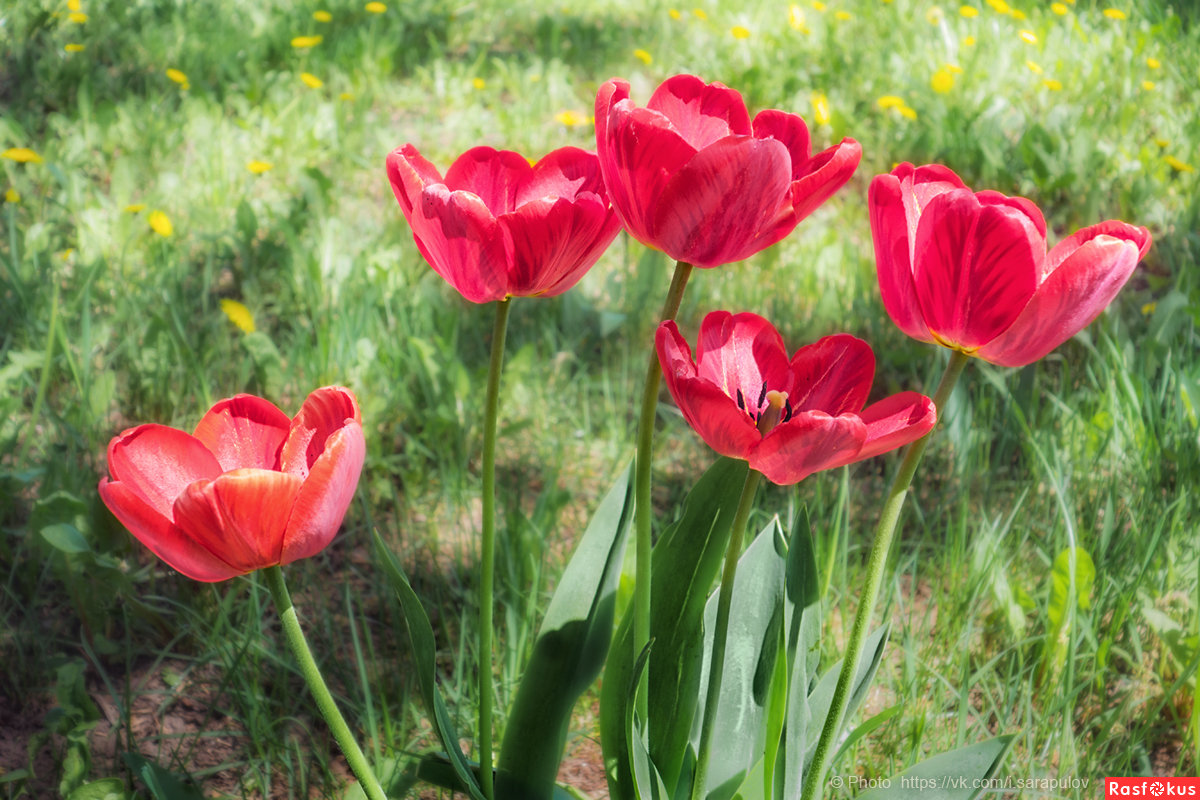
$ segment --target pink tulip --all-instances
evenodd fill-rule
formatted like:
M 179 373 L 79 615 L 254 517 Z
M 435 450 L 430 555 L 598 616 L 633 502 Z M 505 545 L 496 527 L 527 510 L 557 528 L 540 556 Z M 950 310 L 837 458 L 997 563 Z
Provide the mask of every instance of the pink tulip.
M 1023 366 L 1041 358 L 1092 322 L 1116 296 L 1152 243 L 1147 229 L 1112 220 L 1077 231 L 1046 253 L 1046 225 L 1039 209 L 1028 200 L 991 191 L 971 192 L 951 170 L 938 164 L 918 167 L 905 163 L 871 181 L 869 200 L 879 283 L 885 309 L 900 329 L 913 338 L 942 345 L 1002 366 Z
M 325 387 L 310 394 L 294 420 L 259 396 L 239 395 L 219 402 L 203 417 L 192 435 L 163 425 L 146 424 L 124 431 L 107 446 L 110 477 L 100 480 L 99 491 L 107 507 L 146 546 L 174 569 L 195 580 L 213 582 L 314 555 L 329 545 L 340 526 L 355 491 L 366 453 L 359 409 L 354 394 L 342 387 Z
M 709 446 L 722 455 L 743 459 L 777 485 L 793 484 L 815 472 L 848 464 L 895 449 L 923 436 L 936 423 L 936 411 L 930 399 L 914 392 L 899 393 L 864 408 L 876 368 L 872 350 L 865 342 L 847 334 L 831 335 L 798 350 L 789 361 L 781 335 L 765 319 L 753 313 L 712 312 L 702 321 L 695 359 L 673 321 L 664 322 L 656 333 L 656 346 L 668 388 L 686 420 Z
M 659 86 L 644 109 L 629 100 L 629 83 L 614 78 L 600 88 L 595 105 L 597 149 L 608 194 L 628 232 L 641 242 L 697 267 L 712 267 L 743 260 L 787 236 L 795 226 L 849 180 L 861 158 L 861 148 L 852 138 L 812 156 L 808 128 L 798 115 L 765 109 L 751 121 L 741 95 L 720 83 L 704 84 L 697 76 L 683 74 L 672 77 Z
M 551 152 L 534 166 L 518 153 L 477 146 L 459 157 L 444 176 L 411 145 L 406 145 L 387 156 L 387 170 L 392 189 L 411 228 L 419 250 L 435 271 L 471 302 L 484 303 L 514 296 L 553 296 L 569 290 L 591 268 L 618 233 L 621 225 L 608 203 L 595 154 L 569 146 Z

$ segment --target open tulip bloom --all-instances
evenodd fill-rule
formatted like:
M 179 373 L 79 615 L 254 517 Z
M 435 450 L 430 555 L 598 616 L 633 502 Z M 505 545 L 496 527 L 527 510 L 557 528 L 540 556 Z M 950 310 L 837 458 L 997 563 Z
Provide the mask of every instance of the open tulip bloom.
M 674 75 L 659 86 L 645 107 L 635 106 L 629 98 L 629 83 L 615 78 L 601 86 L 595 104 L 597 151 L 611 201 L 630 235 L 647 245 L 661 250 L 674 259 L 700 267 L 712 267 L 743 260 L 787 236 L 797 224 L 849 180 L 861 158 L 861 147 L 851 138 L 812 156 L 808 128 L 799 116 L 775 110 L 761 110 L 752 123 L 740 93 L 719 83 L 706 84 L 694 75 Z
M 991 191 L 972 192 L 950 169 L 940 165 L 915 166 L 905 163 L 871 181 L 869 203 L 880 289 L 887 313 L 906 334 L 921 341 L 934 342 L 1002 366 L 1024 366 L 1045 356 L 1094 320 L 1116 296 L 1152 243 L 1146 228 L 1111 220 L 1079 230 L 1046 252 L 1046 224 L 1040 210 L 1028 200 Z
M 720 454 L 745 460 L 774 484 L 793 484 L 815 472 L 848 464 L 898 448 L 928 433 L 936 423 L 936 410 L 928 397 L 914 392 L 901 392 L 864 408 L 874 376 L 875 362 L 872 350 L 865 342 L 847 334 L 831 335 L 798 350 L 789 360 L 780 334 L 765 319 L 752 313 L 712 312 L 702 321 L 695 359 L 674 322 L 664 322 L 657 331 L 656 345 L 668 389 L 685 418 L 707 444 Z
M 109 477 L 99 481 L 100 496 L 116 517 L 146 546 L 174 569 L 195 580 L 213 582 L 314 555 L 329 545 L 340 526 L 355 491 L 366 453 L 360 413 L 354 394 L 343 387 L 325 387 L 310 394 L 294 419 L 263 398 L 243 394 L 217 402 L 203 417 L 192 434 L 158 424 L 145 424 L 122 432 L 108 444 Z
M 390 183 L 422 255 L 439 275 L 471 302 L 484 303 L 513 296 L 558 295 L 575 285 L 602 254 L 620 230 L 620 222 L 609 205 L 595 154 L 571 146 L 552 151 L 533 166 L 519 153 L 476 146 L 459 157 L 443 176 L 410 144 L 391 152 L 386 162 Z

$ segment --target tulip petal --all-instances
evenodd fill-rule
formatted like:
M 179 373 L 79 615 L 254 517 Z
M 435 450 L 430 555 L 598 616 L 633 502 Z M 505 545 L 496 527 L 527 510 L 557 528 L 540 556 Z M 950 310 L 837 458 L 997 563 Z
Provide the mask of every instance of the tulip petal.
M 427 185 L 443 183 L 442 177 L 434 165 L 420 155 L 416 148 L 409 144 L 390 153 L 386 160 L 387 173 L 395 196 L 406 218 L 411 220 L 412 211 L 419 201 L 420 195 Z
M 854 460 L 863 460 L 903 446 L 923 436 L 933 428 L 937 420 L 937 411 L 930 398 L 915 392 L 902 392 L 879 401 L 862 410 L 860 415 L 867 428 L 867 436 L 862 449 Z
M 572 202 L 581 196 L 596 195 L 604 202 L 606 195 L 597 154 L 576 147 L 566 146 L 550 152 L 535 165 L 527 179 L 519 189 L 516 199 L 516 209 L 525 203 L 548 198 L 563 198 Z
M 706 84 L 695 75 L 681 74 L 672 77 L 661 83 L 645 106 L 662 115 L 681 136 L 696 150 L 700 150 L 729 135 L 750 135 L 752 130 L 749 115 L 740 93 L 717 82 Z
M 792 208 L 795 224 L 804 219 L 827 200 L 851 179 L 860 162 L 862 153 L 860 144 L 852 139 L 846 138 L 839 143 L 817 154 L 797 170 L 792 171 L 801 173 L 792 183 Z
M 165 516 L 146 502 L 142 495 L 123 482 L 102 479 L 99 485 L 99 493 L 104 503 L 121 523 L 144 545 L 169 566 L 191 579 L 206 582 L 214 582 L 228 579 L 242 573 L 187 536 Z
M 849 412 L 857 413 L 866 402 L 875 374 L 875 359 L 872 350 L 866 342 L 848 334 L 840 334 L 825 337 L 813 344 L 800 348 L 792 358 L 789 367 L 791 377 L 788 401 L 794 413 L 815 410 L 834 416 Z
M 212 481 L 202 480 L 189 485 L 177 499 L 174 508 L 175 523 L 182 533 L 242 573 L 280 563 L 285 531 L 303 481 L 299 476 L 287 473 L 255 469 L 240 469 L 222 475 Z
M 753 123 L 753 137 L 759 139 L 772 138 L 782 143 L 788 151 L 791 160 L 792 170 L 791 177 L 793 181 L 800 179 L 807 172 L 805 168 L 811 159 L 811 151 L 810 134 L 806 124 L 800 116 L 773 109 L 760 111 L 755 117 Z
M 109 472 L 113 480 L 120 483 L 143 500 L 154 511 L 168 520 L 172 519 L 172 510 L 175 499 L 192 483 L 198 480 L 215 478 L 223 471 L 215 456 L 196 438 L 180 430 L 157 424 L 146 424 L 125 431 L 110 441 L 107 456 Z
M 907 216 L 902 183 L 891 174 L 877 175 L 870 184 L 868 202 L 875 253 L 878 283 L 885 309 L 892 320 L 906 335 L 921 341 L 932 342 L 933 338 L 923 320 L 912 273 L 910 236 L 915 236 L 916 220 Z
M 278 469 L 280 448 L 287 436 L 291 423 L 290 418 L 269 401 L 252 395 L 243 394 L 220 401 L 209 410 L 197 425 L 194 435 L 216 458 L 223 472 L 244 468 Z
M 945 192 L 933 198 L 923 211 L 916 235 L 914 281 L 923 319 L 937 339 L 945 345 L 971 352 L 990 341 L 1009 327 L 1035 291 L 1045 255 L 1044 241 L 1027 215 L 1007 204 L 983 204 L 967 189 Z
M 508 234 L 512 250 L 512 260 L 507 280 L 507 293 L 517 296 L 553 296 L 566 291 L 576 284 L 593 265 L 620 230 L 620 223 L 615 214 L 597 195 L 586 195 L 573 200 L 549 197 L 525 203 L 513 213 L 502 216 L 499 221 Z
M 698 377 L 711 383 L 748 413 L 754 416 L 760 409 L 765 390 L 787 391 L 790 379 L 788 358 L 782 337 L 770 323 L 760 316 L 747 312 L 732 314 L 725 310 L 709 313 L 702 322 L 697 344 L 696 363 Z
M 469 150 L 458 157 L 446 173 L 444 184 L 451 192 L 462 191 L 478 196 L 494 218 L 517 208 L 517 199 L 522 186 L 530 180 L 533 174 L 533 169 L 525 158 L 516 152 L 496 149 L 484 145 Z
M 777 425 L 751 452 L 748 460 L 751 468 L 760 471 L 768 480 L 778 485 L 793 484 L 816 472 L 844 465 L 855 460 L 867 435 L 866 427 L 856 414 L 831 416 L 819 411 L 808 411 L 794 416 L 788 421 Z
M 1043 357 L 1091 323 L 1112 301 L 1128 280 L 1139 261 L 1140 255 L 1149 244 L 1149 234 L 1143 229 L 1133 229 L 1129 239 L 1098 232 L 1102 225 L 1076 234 L 1056 247 L 1049 260 L 1058 262 L 1008 329 L 980 349 L 976 355 L 1000 366 L 1023 366 Z
M 673 258 L 701 267 L 713 267 L 742 260 L 781 239 L 791 228 L 777 223 L 791 215 L 791 164 L 786 147 L 777 140 L 731 137 L 716 142 L 698 153 L 668 180 L 655 207 L 650 232 L 657 246 Z
M 494 217 L 477 195 L 464 191 L 450 192 L 444 185 L 432 185 L 422 192 L 410 220 L 415 240 L 423 256 L 437 272 L 470 302 L 483 303 L 505 298 L 507 292 L 507 272 L 508 256 L 502 231 Z
M 356 421 L 348 421 L 345 426 L 333 433 L 326 442 L 323 451 L 312 467 L 297 495 L 284 537 L 280 564 L 284 564 L 314 555 L 326 547 L 338 531 L 354 495 L 365 458 L 365 441 L 361 425 Z
M 291 428 L 280 455 L 280 469 L 305 479 L 327 446 L 327 440 L 337 431 L 353 423 L 361 426 L 361 413 L 353 393 L 341 386 L 330 386 L 314 390 L 305 400 L 300 410 L 291 422 Z

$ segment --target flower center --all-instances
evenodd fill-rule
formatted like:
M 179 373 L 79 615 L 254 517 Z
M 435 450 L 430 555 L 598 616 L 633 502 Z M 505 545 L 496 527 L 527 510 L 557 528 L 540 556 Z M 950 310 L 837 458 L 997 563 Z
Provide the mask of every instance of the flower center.
M 739 408 L 745 412 L 754 420 L 759 431 L 764 436 L 781 422 L 786 422 L 791 419 L 793 411 L 788 400 L 787 392 L 768 390 L 764 380 L 757 402 L 752 407 L 748 407 L 740 388 L 736 390 L 736 401 Z

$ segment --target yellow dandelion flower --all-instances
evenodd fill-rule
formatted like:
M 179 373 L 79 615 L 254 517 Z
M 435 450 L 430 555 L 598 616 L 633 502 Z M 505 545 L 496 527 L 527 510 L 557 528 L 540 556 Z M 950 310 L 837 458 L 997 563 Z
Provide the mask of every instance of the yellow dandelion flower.
M 814 121 L 819 125 L 829 124 L 831 118 L 831 114 L 828 96 L 823 92 L 818 91 L 811 94 L 811 101 L 814 113 Z
M 827 7 L 825 3 L 818 0 L 812 0 L 811 5 L 813 9 L 819 12 L 822 12 L 826 11 Z
M 173 236 L 173 225 L 170 219 L 165 213 L 160 210 L 153 210 L 148 217 L 148 222 L 153 231 L 165 238 Z
M 682 19 L 682 13 L 678 9 L 672 8 L 668 10 L 668 14 L 670 18 L 677 21 Z
M 1027 60 L 1025 63 L 1026 67 L 1033 73 L 1040 76 L 1043 72 L 1042 66 L 1031 60 Z
M 1064 16 L 1069 12 L 1069 8 L 1062 2 L 1053 2 L 1050 7 L 1052 12 L 1060 16 Z
M 82 52 L 86 49 L 85 45 L 77 43 L 66 43 L 64 47 L 65 52 L 71 53 L 75 53 Z
M 1144 80 L 1142 83 L 1142 88 L 1146 91 L 1151 91 L 1155 90 L 1156 86 L 1155 82 L 1148 80 Z
M 915 120 L 917 117 L 917 112 L 906 104 L 897 108 L 899 114 L 906 119 L 911 120 Z
M 935 25 L 940 24 L 944 17 L 944 13 L 940 6 L 932 6 L 926 11 L 925 16 L 926 20 L 931 24 Z
M 332 21 L 332 15 L 329 11 L 323 10 L 318 10 L 313 12 L 313 19 L 318 22 L 327 23 Z
M 653 59 L 650 53 L 644 49 L 639 48 L 633 51 L 633 56 L 647 65 L 652 63 Z
M 1019 31 L 1019 38 L 1024 42 L 1028 44 L 1036 44 L 1038 40 L 1036 34 L 1029 30 L 1026 29 Z
M 77 11 L 81 10 L 81 0 L 68 0 L 67 6 L 70 11 Z
M 798 4 L 791 4 L 789 7 L 788 20 L 789 26 L 798 31 L 803 32 L 807 32 L 806 18 L 803 10 Z
M 364 8 L 370 13 L 377 14 L 384 14 L 387 10 L 387 6 L 381 2 L 373 1 L 366 4 Z
M 1127 19 L 1127 14 L 1122 10 L 1115 8 L 1108 8 L 1103 11 L 1104 16 L 1114 20 L 1123 20 Z
M 299 77 L 305 85 L 312 89 L 319 89 L 324 85 L 322 80 L 313 74 L 306 72 L 302 72 Z
M 741 40 L 749 39 L 751 33 L 749 29 L 740 25 L 735 25 L 730 29 L 730 33 L 733 38 Z
M 479 77 L 474 77 L 471 82 L 473 89 L 478 90 L 483 90 L 486 86 L 485 80 Z
M 68 20 L 73 23 L 82 24 L 87 23 L 89 18 L 87 14 L 80 11 L 73 11 L 68 14 Z
M 840 10 L 834 13 L 835 18 L 842 21 L 846 21 L 850 20 L 854 17 L 849 11 Z
M 123 211 L 127 213 L 134 214 L 140 213 L 141 211 L 145 210 L 146 206 L 144 203 L 135 203 L 126 206 Z
M 572 110 L 565 110 L 556 114 L 554 119 L 561 124 L 567 127 L 573 127 L 581 125 L 587 121 L 587 117 L 578 111 Z
M 165 72 L 166 76 L 172 81 L 182 86 L 188 83 L 188 78 L 186 74 L 180 70 L 175 68 L 168 68 Z
M 959 66 L 955 64 L 949 63 L 944 64 L 944 69 L 954 74 L 963 74 L 964 70 Z
M 6 158 L 19 163 L 43 163 L 43 158 L 35 151 L 31 149 L 22 147 L 10 148 L 0 153 L 0 157 Z
M 1058 79 L 1047 79 L 1043 81 L 1043 86 L 1050 91 L 1062 91 L 1063 85 Z
M 294 37 L 291 41 L 291 46 L 296 49 L 308 49 L 319 45 L 323 40 L 322 35 L 313 35 L 309 36 L 302 36 Z
M 1157 303 L 1152 301 L 1145 304 L 1141 307 L 1141 313 L 1147 316 L 1152 314 L 1156 311 L 1157 307 Z
M 943 68 L 934 72 L 931 78 L 930 84 L 932 89 L 936 92 L 942 94 L 950 92 L 954 85 L 954 75 L 948 70 Z
M 348 92 L 343 92 L 339 94 L 339 100 L 346 101 L 354 101 L 354 95 Z
M 1148 57 L 1146 60 L 1146 65 L 1151 69 L 1157 69 L 1161 68 L 1161 62 L 1157 59 L 1153 57 Z
M 1172 155 L 1168 155 L 1163 158 L 1174 170 L 1181 172 L 1191 172 L 1195 171 L 1194 167 Z
M 1011 13 L 1012 9 L 1005 0 L 986 0 L 989 6 L 998 13 L 1006 15 Z
M 1010 14 L 1014 20 L 1023 21 L 1027 19 L 1027 17 L 1025 13 L 1017 9 L 1011 9 Z
M 65 262 L 70 261 L 74 255 L 76 249 L 72 248 L 68 248 L 57 254 L 61 260 Z
M 15 204 L 20 202 L 21 196 L 15 188 L 10 187 L 5 190 L 4 198 L 5 202 L 11 204 Z
M 972 35 L 969 35 L 963 39 L 963 45 L 968 47 L 976 45 L 976 37 Z
M 697 7 L 692 10 L 693 15 L 698 19 L 702 21 L 707 21 L 708 17 L 707 13 L 702 9 Z
M 1155 138 L 1154 141 L 1157 146 L 1164 149 L 1170 145 L 1170 141 L 1164 138 Z
M 226 316 L 234 325 L 245 333 L 253 333 L 256 329 L 253 313 L 241 302 L 228 298 L 221 298 L 219 306 Z
M 879 108 L 884 110 L 894 108 L 904 107 L 905 103 L 901 97 L 893 95 L 885 95 L 879 97 L 876 102 Z
M 253 174 L 260 175 L 273 169 L 273 164 L 269 162 L 258 160 L 251 160 L 246 165 L 248 170 Z
M 964 5 L 960 7 L 959 12 L 962 17 L 967 18 L 973 18 L 978 16 L 979 10 L 973 6 Z

